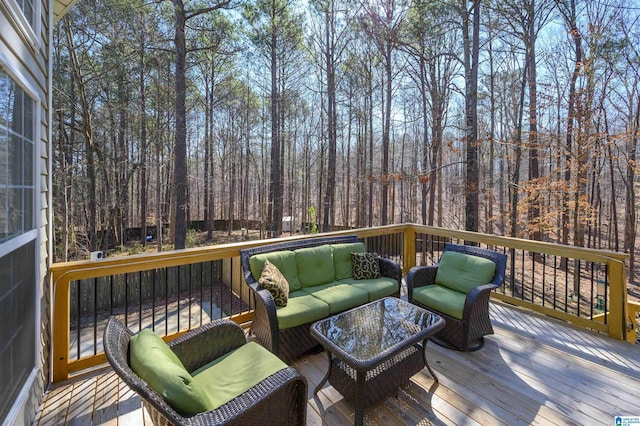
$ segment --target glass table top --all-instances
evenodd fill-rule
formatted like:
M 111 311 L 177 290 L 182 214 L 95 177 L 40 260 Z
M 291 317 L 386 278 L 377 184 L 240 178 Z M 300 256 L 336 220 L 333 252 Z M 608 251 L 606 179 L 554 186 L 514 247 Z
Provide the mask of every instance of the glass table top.
M 439 316 L 395 297 L 388 297 L 317 322 L 312 327 L 312 333 L 331 346 L 332 350 L 337 349 L 356 361 L 364 361 L 371 360 L 384 354 L 398 346 L 404 347 L 422 340 L 428 337 L 443 326 L 444 320 Z

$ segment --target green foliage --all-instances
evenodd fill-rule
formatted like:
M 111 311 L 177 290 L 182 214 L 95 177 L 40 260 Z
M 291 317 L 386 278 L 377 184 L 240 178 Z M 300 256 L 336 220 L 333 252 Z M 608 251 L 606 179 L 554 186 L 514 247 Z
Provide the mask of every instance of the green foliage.
M 309 207 L 308 211 L 310 215 L 311 227 L 311 233 L 314 234 L 318 233 L 316 219 L 317 219 L 316 214 L 316 210 L 314 206 L 310 206 L 312 207 Z

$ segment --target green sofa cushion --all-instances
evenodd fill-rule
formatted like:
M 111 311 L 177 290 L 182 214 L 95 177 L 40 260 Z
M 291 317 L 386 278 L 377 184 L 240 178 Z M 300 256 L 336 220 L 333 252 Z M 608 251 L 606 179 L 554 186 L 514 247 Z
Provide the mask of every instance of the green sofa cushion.
M 316 298 L 302 290 L 289 293 L 289 299 L 286 307 L 276 307 L 276 312 L 279 330 L 290 328 L 322 319 L 329 315 L 329 305 L 321 300 Z
M 438 267 L 435 280 L 436 283 L 463 293 L 467 293 L 479 285 L 490 283 L 494 277 L 496 266 L 494 262 L 485 258 L 461 253 L 453 251 L 445 251 L 441 258 Z
M 252 274 L 257 283 L 263 270 L 264 262 L 268 259 L 272 264 L 276 266 L 288 282 L 290 291 L 298 290 L 301 288 L 299 279 L 295 253 L 292 251 L 282 250 L 284 251 L 279 251 L 257 254 L 250 258 L 250 266 Z
M 343 279 L 342 281 L 356 288 L 366 291 L 369 296 L 369 301 L 377 300 L 394 294 L 398 292 L 399 288 L 397 280 L 386 277 L 382 277 L 375 279 L 357 280 L 353 278 Z
M 332 315 L 366 303 L 370 300 L 367 291 L 345 283 L 336 282 L 331 283 L 302 289 L 302 291 L 306 292 L 329 305 L 329 314 Z
M 361 242 L 356 242 L 354 243 L 348 243 L 332 245 L 334 266 L 335 270 L 335 279 L 340 280 L 353 277 L 353 267 L 351 257 L 351 253 L 365 253 L 365 245 Z
M 204 389 L 193 378 L 185 368 L 182 363 L 169 347 L 156 333 L 149 329 L 143 329 L 131 338 L 129 349 L 130 355 L 130 364 L 133 371 L 153 389 L 164 398 L 167 403 L 176 410 L 183 413 L 193 414 L 210 410 L 211 403 Z
M 217 408 L 237 397 L 273 374 L 287 367 L 285 363 L 266 349 L 254 342 L 250 342 L 235 350 L 209 363 L 193 372 L 193 380 L 203 388 L 211 402 L 211 409 Z M 268 424 L 268 419 L 263 420 Z
M 427 285 L 429 286 L 420 287 L 413 289 L 413 299 L 426 306 L 455 318 L 462 320 L 466 294 L 451 289 L 440 285 Z
M 332 249 L 330 245 L 321 245 L 321 246 L 305 248 L 295 250 L 295 256 L 299 280 L 302 288 L 306 288 L 333 282 L 335 279 L 335 271 L 333 259 Z

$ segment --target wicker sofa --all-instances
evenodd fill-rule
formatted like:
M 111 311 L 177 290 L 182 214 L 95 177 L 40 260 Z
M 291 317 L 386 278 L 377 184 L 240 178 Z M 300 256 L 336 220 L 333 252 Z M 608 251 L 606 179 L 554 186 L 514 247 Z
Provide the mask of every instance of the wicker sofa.
M 364 244 L 355 236 L 340 236 L 297 240 L 256 247 L 240 251 L 244 277 L 246 282 L 255 296 L 255 310 L 251 332 L 259 343 L 287 362 L 317 346 L 318 342 L 310 335 L 310 324 L 316 321 L 360 305 L 388 296 L 399 297 L 402 274 L 400 266 L 393 260 L 377 257 L 380 273 L 380 278 L 356 280 L 352 274 L 351 252 L 365 253 Z M 286 306 L 276 306 L 273 296 L 258 283 L 266 259 L 277 266 L 289 283 L 290 289 L 289 300 Z

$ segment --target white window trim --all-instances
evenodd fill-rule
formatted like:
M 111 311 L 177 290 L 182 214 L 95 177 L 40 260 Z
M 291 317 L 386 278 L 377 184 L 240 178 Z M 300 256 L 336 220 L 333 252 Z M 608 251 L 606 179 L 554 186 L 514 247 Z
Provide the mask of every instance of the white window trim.
M 27 20 L 22 10 L 14 0 L 0 0 L 4 3 L 11 13 L 10 16 L 13 20 L 22 36 L 28 43 L 35 52 L 39 43 L 39 37 L 42 31 L 41 14 L 41 5 L 40 0 L 33 0 L 33 7 L 34 24 L 33 28 Z
M 43 101 L 38 94 L 39 92 L 35 88 L 23 75 L 18 69 L 15 63 L 8 58 L 0 48 L 0 68 L 10 76 L 35 102 L 41 102 Z M 35 133 L 34 136 L 35 139 Z
M 12 407 L 8 413 L 4 424 L 20 424 L 19 420 L 25 421 L 30 413 L 24 413 L 26 406 L 26 404 L 31 394 L 33 386 L 37 379 L 40 370 L 36 367 L 34 367 L 15 400 Z
M 35 241 L 37 245 L 38 235 L 39 230 L 40 229 L 36 228 L 29 231 L 19 235 L 4 242 L 0 244 L 0 257 L 4 257 L 12 252 L 30 242 Z

